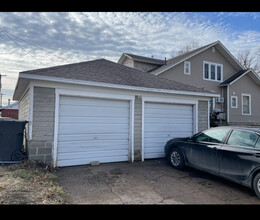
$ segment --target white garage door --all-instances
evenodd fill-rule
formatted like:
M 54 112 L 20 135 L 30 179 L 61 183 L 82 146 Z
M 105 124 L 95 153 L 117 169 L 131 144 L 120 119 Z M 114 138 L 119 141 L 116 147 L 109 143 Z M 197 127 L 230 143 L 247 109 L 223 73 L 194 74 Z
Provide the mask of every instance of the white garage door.
M 68 166 L 73 165 L 88 164 L 94 161 L 99 161 L 100 163 L 109 162 L 127 161 L 129 153 L 129 125 L 130 105 L 129 101 L 103 99 L 95 98 L 60 96 L 59 113 L 58 148 L 57 146 L 57 166 Z
M 144 155 L 144 159 L 155 158 L 159 158 L 164 157 L 164 147 L 167 141 L 172 138 L 179 137 L 185 137 L 193 135 L 193 109 L 192 105 L 163 104 L 159 103 L 149 103 L 145 102 L 144 111 Z

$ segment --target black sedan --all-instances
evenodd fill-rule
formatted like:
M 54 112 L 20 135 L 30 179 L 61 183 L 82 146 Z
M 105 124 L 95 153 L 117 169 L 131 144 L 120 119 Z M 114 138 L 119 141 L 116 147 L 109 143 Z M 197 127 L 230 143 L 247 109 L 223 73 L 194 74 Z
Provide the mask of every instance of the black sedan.
M 251 188 L 255 191 L 256 195 L 260 198 L 260 128 L 236 127 L 218 127 L 216 128 L 212 128 L 196 134 L 193 136 L 186 138 L 175 138 L 168 141 L 165 146 L 165 155 L 171 166 L 177 169 L 182 169 L 186 166 L 190 166 L 228 179 Z

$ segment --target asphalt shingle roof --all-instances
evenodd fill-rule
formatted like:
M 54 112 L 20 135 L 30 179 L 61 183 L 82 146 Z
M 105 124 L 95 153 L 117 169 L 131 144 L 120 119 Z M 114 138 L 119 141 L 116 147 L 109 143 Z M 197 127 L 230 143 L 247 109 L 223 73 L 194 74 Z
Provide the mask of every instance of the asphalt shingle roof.
M 127 55 L 131 57 L 132 59 L 140 61 L 147 63 L 159 65 L 164 65 L 165 61 L 164 60 L 158 59 L 147 57 L 142 56 L 133 54 L 125 53 Z
M 248 71 L 248 69 L 243 70 L 239 71 L 224 81 L 220 84 L 220 86 L 227 85 L 234 81 L 235 80 L 239 77 L 243 75 L 244 73 Z
M 58 66 L 46 68 L 20 72 L 24 74 L 29 74 L 52 77 L 58 77 L 68 79 L 72 79 L 79 80 L 96 82 L 122 85 L 138 87 L 142 87 L 159 89 L 174 90 L 194 92 L 205 93 L 214 93 L 201 88 L 196 87 L 180 83 L 173 80 L 166 79 L 152 74 L 143 72 L 133 68 L 127 67 L 123 65 L 110 61 L 103 59 L 96 60 Z

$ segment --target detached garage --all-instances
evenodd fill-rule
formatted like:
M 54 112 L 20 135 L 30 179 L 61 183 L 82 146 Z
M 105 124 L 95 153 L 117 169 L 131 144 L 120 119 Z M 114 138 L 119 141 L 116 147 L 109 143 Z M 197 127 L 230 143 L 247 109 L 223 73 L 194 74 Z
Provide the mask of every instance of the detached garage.
M 19 119 L 30 121 L 27 128 L 28 154 L 29 159 L 50 163 L 55 167 L 89 164 L 94 161 L 99 161 L 100 163 L 141 160 L 164 157 L 163 149 L 166 141 L 174 137 L 186 137 L 209 127 L 208 104 L 211 97 L 218 97 L 218 95 L 205 90 L 166 79 L 118 64 L 104 59 L 96 60 L 59 66 L 22 72 L 20 72 L 13 99 L 20 101 Z

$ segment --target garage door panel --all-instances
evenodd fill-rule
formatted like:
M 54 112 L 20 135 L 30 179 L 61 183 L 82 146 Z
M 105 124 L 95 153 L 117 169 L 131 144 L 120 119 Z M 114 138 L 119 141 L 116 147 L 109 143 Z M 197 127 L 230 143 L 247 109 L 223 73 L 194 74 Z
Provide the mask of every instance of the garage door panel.
M 127 102 L 123 102 L 120 100 L 103 99 L 93 98 L 87 97 L 89 98 L 81 97 L 73 97 L 73 99 L 72 100 L 71 96 L 62 96 L 62 99 L 60 99 L 60 105 L 75 106 L 80 106 L 99 107 L 114 107 L 116 106 L 120 108 L 121 107 L 129 108 L 129 104 Z
M 60 133 L 58 142 L 67 141 L 82 141 L 97 140 L 101 140 L 105 141 L 110 140 L 128 140 L 129 136 L 129 134 L 128 133 L 122 134 L 101 134 L 95 133 L 97 134 L 92 134 L 84 133 L 83 135 L 81 134 L 61 134 Z
M 158 127 L 156 123 L 156 127 L 150 126 L 145 126 L 146 132 L 149 133 L 157 133 L 155 132 L 165 133 L 165 132 L 169 134 L 172 133 L 186 131 L 192 131 L 192 125 L 188 124 L 176 124 L 172 123 L 174 124 L 163 125 L 159 124 Z
M 94 134 L 98 133 L 105 134 L 127 133 L 129 132 L 128 127 L 130 125 L 126 124 L 102 124 L 97 125 L 95 124 L 60 124 L 59 128 L 60 134 L 78 134 L 83 133 Z M 68 128 L 69 126 L 69 130 Z
M 67 124 L 71 123 L 86 124 L 94 124 L 92 123 L 99 124 L 109 124 L 113 123 L 118 124 L 128 124 L 129 120 L 129 118 L 123 117 L 106 117 L 104 121 L 104 117 L 89 117 L 71 116 L 67 117 L 65 116 L 60 119 L 60 124 L 67 123 Z
M 78 107 L 77 109 L 76 107 L 70 108 L 72 107 L 64 108 L 68 106 L 61 106 L 60 113 L 61 116 L 71 116 L 71 112 L 75 113 L 73 114 L 79 116 L 98 117 L 124 117 L 125 115 L 125 111 L 129 110 L 125 108 L 118 109 L 116 108 L 111 108 L 97 107 L 91 109 L 87 107 L 82 108 Z M 105 108 L 105 112 L 104 110 Z
M 100 161 L 100 159 L 99 155 L 98 157 L 86 158 L 77 159 L 61 160 L 59 162 L 59 166 L 74 166 L 75 164 L 80 165 L 90 164 L 93 161 L 99 161 L 100 163 L 104 163 L 111 162 L 111 161 L 116 162 L 127 161 L 128 159 L 128 157 L 126 156 L 121 156 L 103 157 Z
M 190 124 L 190 119 L 192 119 L 192 116 L 188 117 L 185 117 L 185 119 L 175 118 L 172 117 L 170 118 L 166 116 L 164 117 L 156 117 L 146 118 L 146 123 L 150 123 L 167 124 L 173 124 L 171 123 L 180 124 Z
M 157 158 L 164 157 L 164 147 L 167 141 L 173 138 L 178 137 L 185 137 L 193 135 L 193 109 L 192 105 L 162 104 L 164 103 L 153 103 L 145 102 L 144 109 L 144 159 L 153 158 Z
M 76 152 L 84 152 L 89 151 L 93 152 L 98 151 L 114 151 L 123 150 L 121 149 L 127 150 L 128 148 L 128 144 L 120 144 L 119 146 L 117 145 L 109 146 L 111 145 L 103 146 L 104 147 L 95 145 L 91 146 L 74 147 L 73 145 L 73 153 Z M 72 152 L 72 148 L 71 147 L 63 146 L 58 150 L 58 153 L 70 153 Z
M 94 161 L 99 161 L 100 163 L 107 162 L 127 161 L 129 153 L 129 136 L 130 102 L 128 101 L 93 98 L 62 96 L 60 97 L 59 112 L 58 147 L 58 151 L 57 166 L 68 166 L 73 165 L 88 164 Z
M 124 139 L 126 140 L 105 140 L 107 141 L 101 140 L 97 140 L 79 141 L 74 141 L 72 146 L 70 142 L 64 141 L 66 142 L 59 142 L 60 149 L 68 151 L 73 149 L 73 151 L 76 149 L 82 149 L 80 150 L 88 149 L 95 150 L 96 148 L 105 150 L 108 148 L 119 149 L 123 147 L 121 146 L 128 146 L 128 139 Z
M 109 150 L 105 151 L 99 150 L 95 150 L 97 151 L 87 152 L 86 151 L 78 152 L 60 153 L 59 159 L 61 160 L 72 159 L 84 159 L 84 158 L 88 159 L 88 158 L 90 159 L 94 157 L 110 157 L 123 156 L 128 154 L 128 151 L 126 150 L 121 150 L 113 151 Z
M 178 110 L 170 109 L 168 110 L 164 109 L 160 111 L 161 113 L 161 115 L 159 117 L 171 116 L 175 118 L 178 118 L 179 115 L 187 114 L 193 111 L 189 110 Z M 154 117 L 154 114 L 157 114 L 158 110 L 159 109 L 152 109 L 154 110 L 150 110 L 146 112 L 145 113 L 147 117 Z M 174 115 L 173 113 L 174 111 Z

